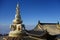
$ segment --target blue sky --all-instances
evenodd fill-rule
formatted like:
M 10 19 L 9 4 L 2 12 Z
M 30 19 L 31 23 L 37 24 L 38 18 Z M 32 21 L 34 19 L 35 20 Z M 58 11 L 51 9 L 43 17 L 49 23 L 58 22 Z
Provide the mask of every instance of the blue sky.
M 39 19 L 41 22 L 47 22 L 45 23 L 49 22 L 50 24 L 50 22 L 54 23 L 52 22 L 57 23 L 55 22 L 60 21 L 60 0 L 19 0 L 20 4 L 20 9 L 21 13 L 20 11 L 22 19 L 24 24 L 27 25 L 36 25 Z M 16 5 L 18 1 L 16 0 L 0 0 L 0 25 L 10 25 L 12 22 L 15 16 L 16 9 Z

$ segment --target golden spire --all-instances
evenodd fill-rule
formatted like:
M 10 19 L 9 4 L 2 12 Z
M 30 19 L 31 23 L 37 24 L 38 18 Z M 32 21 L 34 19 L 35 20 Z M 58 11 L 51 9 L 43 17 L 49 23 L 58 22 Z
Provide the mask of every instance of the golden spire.
M 18 24 L 22 23 L 20 12 L 19 2 L 18 4 L 17 2 L 16 12 L 15 19 L 13 21 L 14 24 Z

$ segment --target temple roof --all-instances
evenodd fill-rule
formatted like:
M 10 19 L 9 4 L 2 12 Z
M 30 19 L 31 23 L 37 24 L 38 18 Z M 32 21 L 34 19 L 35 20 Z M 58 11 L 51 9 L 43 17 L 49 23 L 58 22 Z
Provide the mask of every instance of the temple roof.
M 60 32 L 58 31 L 60 31 L 57 27 L 58 24 L 59 26 L 59 23 L 41 23 L 39 20 L 38 23 L 34 29 L 32 30 L 39 31 L 43 31 L 47 29 L 47 32 L 48 30 L 49 34 L 54 35 L 60 34 Z

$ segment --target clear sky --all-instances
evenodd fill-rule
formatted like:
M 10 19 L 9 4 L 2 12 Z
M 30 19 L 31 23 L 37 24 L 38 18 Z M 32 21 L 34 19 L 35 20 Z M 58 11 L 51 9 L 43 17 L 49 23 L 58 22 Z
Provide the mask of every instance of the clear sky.
M 39 19 L 41 22 L 47 22 L 45 23 L 50 22 L 54 23 L 52 22 L 57 23 L 55 22 L 60 21 L 60 0 L 19 0 L 20 4 L 20 9 L 21 13 L 20 11 L 22 19 L 24 24 L 27 25 L 36 25 Z M 18 1 L 16 0 L 0 0 L 0 25 L 10 25 L 11 24 L 13 19 L 14 19 L 16 10 L 16 5 Z

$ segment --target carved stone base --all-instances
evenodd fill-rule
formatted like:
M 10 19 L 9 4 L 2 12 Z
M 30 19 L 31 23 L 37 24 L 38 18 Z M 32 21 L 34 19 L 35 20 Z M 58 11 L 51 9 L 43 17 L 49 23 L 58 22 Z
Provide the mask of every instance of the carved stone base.
M 18 37 L 22 36 L 23 33 L 19 31 L 10 31 L 9 33 L 9 37 Z

